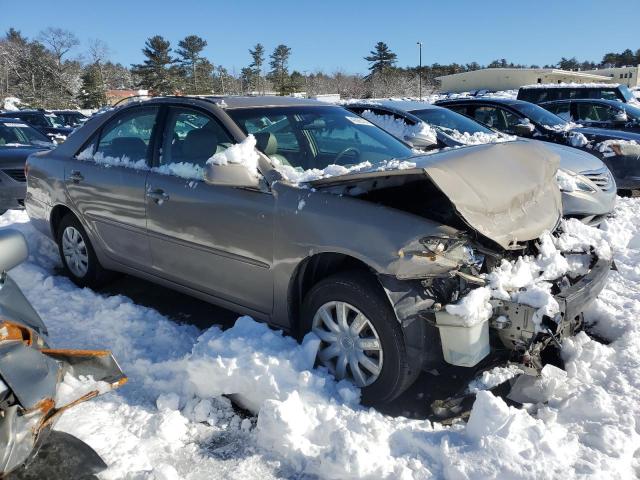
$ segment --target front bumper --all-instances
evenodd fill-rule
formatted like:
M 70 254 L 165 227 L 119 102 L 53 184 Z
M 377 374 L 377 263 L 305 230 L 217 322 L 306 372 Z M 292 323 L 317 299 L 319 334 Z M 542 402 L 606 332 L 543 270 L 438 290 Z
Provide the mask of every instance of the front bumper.
M 562 289 L 553 296 L 559 305 L 559 313 L 553 318 L 543 318 L 542 324 L 536 323 L 535 318 L 538 309 L 528 305 L 511 301 L 492 300 L 493 314 L 489 324 L 491 336 L 491 355 L 505 350 L 520 354 L 527 352 L 539 340 L 551 340 L 558 343 L 577 332 L 582 327 L 582 314 L 597 297 L 604 287 L 612 264 L 611 260 L 597 258 L 588 273 L 570 285 Z M 440 334 L 439 330 L 436 326 L 436 314 L 445 313 L 443 309 L 434 310 L 434 299 L 427 294 L 421 280 L 400 280 L 388 275 L 379 275 L 379 279 L 393 307 L 402 328 L 408 353 L 421 362 L 425 370 L 439 367 L 444 363 Z M 508 322 L 497 322 L 496 318 L 507 317 Z
M 2 170 L 0 170 L 0 213 L 1 213 L 9 209 L 20 209 L 24 208 L 24 201 L 26 193 L 26 182 L 20 182 L 15 180 Z
M 543 318 L 542 324 L 537 324 L 534 320 L 537 308 L 527 305 L 509 301 L 494 301 L 494 318 L 505 316 L 509 321 L 500 323 L 493 321 L 490 325 L 497 333 L 504 346 L 514 351 L 525 351 L 542 336 L 551 336 L 557 342 L 576 333 L 582 325 L 582 315 L 589 305 L 594 301 L 605 286 L 612 264 L 611 260 L 598 258 L 587 274 L 583 276 L 572 285 L 565 288 L 553 296 L 559 305 L 559 311 L 555 318 Z

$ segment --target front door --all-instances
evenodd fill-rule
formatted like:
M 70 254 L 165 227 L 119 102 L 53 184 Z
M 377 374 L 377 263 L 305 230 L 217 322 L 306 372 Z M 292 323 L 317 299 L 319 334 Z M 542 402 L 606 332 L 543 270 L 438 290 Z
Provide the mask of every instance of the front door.
M 107 255 L 115 260 L 133 267 L 144 269 L 150 264 L 150 255 L 146 232 L 145 188 L 152 148 L 152 139 L 159 107 L 137 107 L 127 109 L 109 121 L 89 144 L 65 166 L 65 182 L 68 193 L 77 211 L 89 229 L 92 237 L 100 243 Z
M 273 222 L 274 196 L 266 190 L 248 189 L 209 185 L 203 181 L 202 170 L 210 157 L 232 145 L 234 141 L 221 124 L 207 112 L 177 106 L 168 108 L 158 164 L 149 175 L 147 182 L 147 225 L 153 268 L 157 275 L 239 306 L 268 315 L 272 311 L 273 293 L 272 265 L 273 259 Z

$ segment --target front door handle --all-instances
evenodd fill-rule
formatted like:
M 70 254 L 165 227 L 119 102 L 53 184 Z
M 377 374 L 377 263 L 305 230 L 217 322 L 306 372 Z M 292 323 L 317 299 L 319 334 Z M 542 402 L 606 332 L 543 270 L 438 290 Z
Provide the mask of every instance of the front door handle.
M 160 205 L 164 202 L 169 200 L 170 196 L 163 191 L 165 190 L 159 189 L 150 189 L 146 191 L 146 196 L 151 199 L 157 204 Z
M 78 183 L 85 179 L 84 178 L 80 171 L 74 170 L 70 172 L 69 179 L 74 183 Z

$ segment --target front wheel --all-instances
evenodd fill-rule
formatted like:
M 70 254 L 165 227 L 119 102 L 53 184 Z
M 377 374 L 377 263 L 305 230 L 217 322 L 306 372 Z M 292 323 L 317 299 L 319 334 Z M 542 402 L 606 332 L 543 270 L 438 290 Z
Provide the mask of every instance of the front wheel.
M 365 272 L 346 272 L 331 276 L 321 281 L 311 289 L 305 298 L 302 309 L 305 331 L 312 331 L 320 338 L 321 342 L 316 361 L 326 367 L 339 380 L 346 379 L 362 389 L 363 400 L 368 403 L 378 403 L 392 401 L 414 382 L 420 370 L 418 365 L 412 365 L 407 353 L 403 334 L 396 316 L 379 284 Z
M 57 241 L 61 260 L 67 274 L 75 284 L 81 287 L 100 288 L 109 278 L 109 272 L 104 269 L 100 264 L 87 234 L 77 218 L 71 214 L 67 214 L 61 221 L 57 230 Z

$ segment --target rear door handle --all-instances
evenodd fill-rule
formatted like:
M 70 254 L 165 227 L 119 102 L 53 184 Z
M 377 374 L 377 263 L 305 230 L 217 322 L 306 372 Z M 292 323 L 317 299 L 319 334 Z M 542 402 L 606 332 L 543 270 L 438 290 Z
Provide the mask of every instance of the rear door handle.
M 78 171 L 76 170 L 72 170 L 69 176 L 69 179 L 74 183 L 78 183 L 85 179 L 84 178 L 82 174 Z
M 165 190 L 159 189 L 151 189 L 147 190 L 146 195 L 148 198 L 153 199 L 155 203 L 160 205 L 164 202 L 169 200 L 170 196 L 163 191 Z

